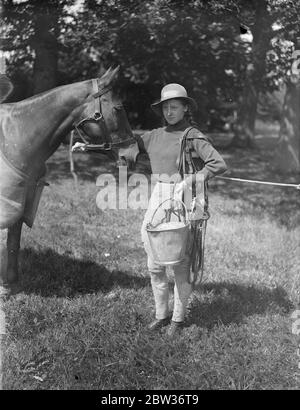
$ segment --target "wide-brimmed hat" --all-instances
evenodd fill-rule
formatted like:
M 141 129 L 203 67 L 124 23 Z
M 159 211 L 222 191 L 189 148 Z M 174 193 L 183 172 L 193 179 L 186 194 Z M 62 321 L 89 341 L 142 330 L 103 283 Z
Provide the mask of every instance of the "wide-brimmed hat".
M 170 83 L 172 84 L 168 84 L 162 88 L 161 93 L 161 98 L 158 102 L 151 104 L 151 107 L 156 114 L 160 115 L 162 114 L 161 107 L 162 109 L 161 104 L 165 101 L 172 99 L 177 99 L 177 98 L 185 100 L 187 104 L 189 104 L 193 110 L 197 110 L 197 104 L 195 100 L 187 95 L 187 91 L 186 90 L 182 85 L 174 83 Z

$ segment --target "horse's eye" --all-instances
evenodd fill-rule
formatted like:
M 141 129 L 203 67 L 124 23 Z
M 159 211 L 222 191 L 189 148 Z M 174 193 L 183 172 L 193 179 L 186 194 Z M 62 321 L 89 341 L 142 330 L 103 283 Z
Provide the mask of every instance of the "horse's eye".
M 124 108 L 122 104 L 117 104 L 119 105 L 116 105 L 115 104 L 114 109 L 119 111 L 122 110 L 124 109 L 122 108 Z

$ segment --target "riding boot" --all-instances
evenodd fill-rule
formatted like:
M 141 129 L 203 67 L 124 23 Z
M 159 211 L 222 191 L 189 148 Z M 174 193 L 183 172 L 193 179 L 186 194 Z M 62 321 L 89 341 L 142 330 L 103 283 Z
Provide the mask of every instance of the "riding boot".
M 165 326 L 167 326 L 170 322 L 170 317 L 167 317 L 163 319 L 156 319 L 150 323 L 149 327 L 148 325 L 148 330 L 153 331 L 159 330 Z
M 175 336 L 177 334 L 179 334 L 183 326 L 183 323 L 185 322 L 176 322 L 172 320 L 170 326 L 168 328 L 166 333 L 169 338 L 171 338 Z

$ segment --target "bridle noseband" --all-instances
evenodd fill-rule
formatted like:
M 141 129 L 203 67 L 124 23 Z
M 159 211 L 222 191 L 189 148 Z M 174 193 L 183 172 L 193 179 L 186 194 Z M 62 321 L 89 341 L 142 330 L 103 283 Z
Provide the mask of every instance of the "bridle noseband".
M 77 132 L 80 138 L 86 145 L 86 146 L 101 150 L 108 151 L 112 150 L 115 145 L 122 144 L 130 140 L 135 141 L 133 138 L 114 143 L 110 141 L 108 130 L 105 121 L 104 117 L 102 113 L 101 101 L 101 97 L 113 88 L 111 86 L 103 87 L 100 91 L 99 88 L 97 79 L 92 79 L 94 94 L 92 95 L 95 100 L 95 108 L 93 116 L 86 117 L 78 122 L 79 123 L 74 124 L 74 128 Z M 81 128 L 87 122 L 92 122 L 100 123 L 102 128 L 104 128 L 104 136 L 105 142 L 102 144 L 90 144 L 85 137 L 84 132 Z M 119 106 L 112 108 L 121 108 Z

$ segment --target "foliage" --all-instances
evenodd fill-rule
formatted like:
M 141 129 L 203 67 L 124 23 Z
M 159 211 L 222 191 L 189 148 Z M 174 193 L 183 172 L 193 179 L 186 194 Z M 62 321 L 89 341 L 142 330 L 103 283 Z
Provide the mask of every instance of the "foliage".
M 138 99 L 139 112 L 135 114 L 140 118 L 146 112 L 151 123 L 156 120 L 149 110 L 150 103 L 158 97 L 161 86 L 167 82 L 181 82 L 192 92 L 199 104 L 199 113 L 202 123 L 208 122 L 208 111 L 223 99 L 233 101 L 238 93 L 240 84 L 237 74 L 240 57 L 244 55 L 244 44 L 238 40 L 239 26 L 228 17 L 227 22 L 218 17 L 210 15 L 209 11 L 200 9 L 199 1 L 196 10 L 185 3 L 184 8 L 179 2 L 158 1 L 154 2 L 132 2 L 132 8 L 119 2 L 102 3 L 93 9 L 90 1 L 87 9 L 83 12 L 82 24 L 74 26 L 75 33 L 70 31 L 70 37 L 64 36 L 65 43 L 74 53 L 79 63 L 71 67 L 75 78 L 96 72 L 98 63 L 100 69 L 103 65 L 122 64 L 124 75 L 123 88 L 126 92 L 128 110 L 132 112 Z M 78 49 L 82 43 L 87 45 L 82 51 Z M 141 124 L 146 127 L 150 125 L 147 121 Z M 97 37 L 93 28 L 97 27 Z M 135 118 L 131 118 L 135 126 Z M 233 48 L 236 54 L 232 53 Z
M 186 86 L 191 95 L 197 99 L 199 107 L 196 117 L 204 128 L 215 128 L 219 117 L 231 115 L 240 104 L 251 71 L 250 83 L 261 93 L 271 92 L 279 88 L 287 77 L 296 35 L 299 31 L 298 15 L 300 5 L 290 0 L 284 2 L 276 0 L 228 0 L 224 1 L 214 0 L 158 0 L 152 1 L 130 0 L 84 0 L 82 8 L 75 12 L 69 7 L 74 5 L 74 0 L 53 0 L 49 1 L 27 0 L 19 4 L 13 0 L 3 0 L 5 30 L 12 52 L 9 62 L 9 73 L 16 78 L 21 76 L 20 83 L 28 82 L 26 96 L 30 95 L 33 81 L 34 41 L 38 41 L 34 27 L 35 17 L 41 7 L 53 20 L 53 30 L 58 46 L 58 68 L 57 85 L 93 77 L 102 73 L 108 66 L 118 64 L 122 66 L 123 77 L 120 81 L 126 101 L 126 106 L 132 125 L 147 128 L 158 124 L 158 120 L 150 109 L 150 104 L 159 97 L 161 86 L 168 82 L 179 82 Z M 266 23 L 256 29 L 255 24 L 261 13 L 263 2 L 267 5 Z M 277 23 L 277 30 L 271 28 Z M 255 69 L 261 63 L 261 69 Z
M 68 9 L 76 0 L 31 0 L 19 2 L 14 0 L 2 0 L 3 14 L 2 18 L 5 43 L 5 50 L 10 51 L 10 55 L 8 69 L 8 73 L 17 87 L 16 93 L 14 99 L 24 98 L 32 95 L 34 88 L 34 65 L 37 59 L 37 49 L 39 45 L 45 46 L 41 41 L 53 42 L 53 48 L 57 46 L 57 39 L 68 15 Z M 44 40 L 42 30 L 44 28 L 52 35 Z M 24 79 L 27 84 L 24 90 Z M 47 44 L 47 47 L 51 47 L 51 44 Z M 53 68 L 48 66 L 49 71 Z

